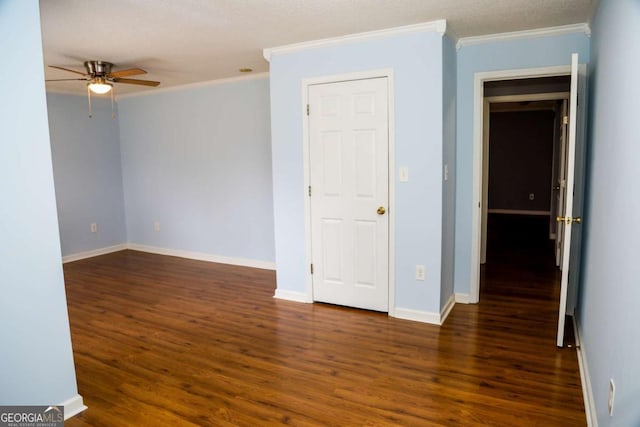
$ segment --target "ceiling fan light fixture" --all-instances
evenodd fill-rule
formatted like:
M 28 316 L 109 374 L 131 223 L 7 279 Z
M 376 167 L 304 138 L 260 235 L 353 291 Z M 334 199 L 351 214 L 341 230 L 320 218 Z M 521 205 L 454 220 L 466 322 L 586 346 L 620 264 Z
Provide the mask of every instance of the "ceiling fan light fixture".
M 104 78 L 96 78 L 87 84 L 89 89 L 96 94 L 105 94 L 112 90 L 112 84 L 107 82 Z

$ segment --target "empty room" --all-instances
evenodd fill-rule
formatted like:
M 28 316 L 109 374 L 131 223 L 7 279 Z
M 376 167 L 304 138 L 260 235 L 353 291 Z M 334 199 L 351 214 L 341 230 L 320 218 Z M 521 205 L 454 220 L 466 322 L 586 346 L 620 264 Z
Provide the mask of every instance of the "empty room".
M 640 228 L 636 223 L 640 123 L 635 119 L 640 45 L 640 5 L 634 0 L 499 1 L 482 4 L 473 0 L 324 2 L 282 0 L 241 2 L 190 0 L 179 2 L 0 0 L 0 110 L 0 325 L 0 422 L 57 414 L 69 426 L 158 425 L 203 426 L 314 425 L 480 426 L 489 425 L 635 426 L 640 424 L 640 345 L 635 331 Z

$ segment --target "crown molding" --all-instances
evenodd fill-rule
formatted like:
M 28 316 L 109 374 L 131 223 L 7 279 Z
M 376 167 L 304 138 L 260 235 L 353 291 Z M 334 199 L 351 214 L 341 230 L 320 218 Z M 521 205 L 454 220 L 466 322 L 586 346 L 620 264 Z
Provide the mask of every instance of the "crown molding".
M 397 35 L 424 32 L 436 32 L 442 36 L 446 33 L 447 26 L 446 20 L 442 19 L 418 24 L 365 32 L 342 36 L 322 39 L 280 46 L 281 47 L 265 48 L 263 51 L 263 55 L 266 60 L 270 62 L 272 55 L 286 54 L 315 48 L 335 46 L 356 42 L 379 39 Z
M 226 78 L 212 80 L 165 87 L 150 89 L 141 92 L 137 92 L 122 94 L 115 94 L 115 101 L 131 97 L 144 96 L 173 91 L 198 88 L 225 84 L 242 81 L 265 79 L 269 79 L 269 72 L 262 72 L 244 76 L 237 76 Z M 83 94 L 76 91 L 61 89 L 56 88 L 52 89 L 47 88 L 45 92 L 53 94 L 68 95 L 86 97 L 87 95 L 85 90 Z M 95 99 L 110 99 L 110 97 L 92 95 L 92 101 Z
M 244 76 L 238 76 L 213 80 L 192 83 L 167 87 L 139 92 L 129 93 L 115 96 L 115 99 L 118 100 L 132 97 L 145 96 L 174 91 L 199 88 L 219 85 L 242 81 L 265 79 L 269 79 L 269 72 L 263 72 Z
M 584 23 L 561 26 L 551 27 L 520 31 L 493 34 L 460 38 L 456 45 L 457 50 L 467 46 L 487 43 L 539 37 L 554 36 L 569 34 L 582 33 L 590 37 L 591 33 L 590 24 Z

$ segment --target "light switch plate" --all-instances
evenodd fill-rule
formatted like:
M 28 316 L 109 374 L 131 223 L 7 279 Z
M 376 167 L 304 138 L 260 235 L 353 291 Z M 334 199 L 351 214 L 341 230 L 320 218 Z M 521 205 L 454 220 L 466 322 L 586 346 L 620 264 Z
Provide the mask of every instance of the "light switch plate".
M 399 178 L 400 182 L 408 182 L 409 180 L 409 174 L 408 167 L 404 166 L 403 166 L 399 168 Z

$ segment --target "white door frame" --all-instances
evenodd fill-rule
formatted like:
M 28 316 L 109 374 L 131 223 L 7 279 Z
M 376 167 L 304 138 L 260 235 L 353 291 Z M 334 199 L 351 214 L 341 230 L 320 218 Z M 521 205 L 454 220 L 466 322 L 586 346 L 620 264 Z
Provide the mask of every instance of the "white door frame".
M 301 190 L 304 195 L 305 226 L 306 302 L 313 302 L 313 279 L 310 268 L 312 260 L 311 221 L 311 205 L 308 190 L 310 183 L 310 160 L 309 121 L 306 113 L 308 102 L 308 89 L 310 85 L 377 78 L 387 78 L 388 88 L 388 170 L 389 188 L 388 213 L 389 217 L 388 266 L 388 303 L 388 316 L 395 316 L 395 184 L 395 125 L 394 80 L 393 69 L 380 69 L 302 79 L 302 103 L 301 107 L 303 123 L 303 152 L 304 186 Z
M 549 77 L 571 74 L 571 65 L 558 66 L 537 68 L 506 70 L 475 73 L 474 80 L 473 148 L 472 173 L 473 187 L 471 209 L 471 237 L 470 278 L 469 303 L 479 303 L 481 250 L 482 240 L 482 230 L 483 170 L 484 108 L 485 99 L 484 94 L 484 83 L 490 81 L 528 78 Z
M 483 153 L 482 175 L 481 230 L 481 264 L 486 264 L 487 236 L 488 200 L 489 157 L 490 137 L 490 109 L 492 103 L 510 103 L 530 101 L 543 101 L 569 99 L 570 92 L 551 92 L 543 93 L 493 96 L 484 98 L 483 109 Z M 529 111 L 527 108 L 513 111 Z

